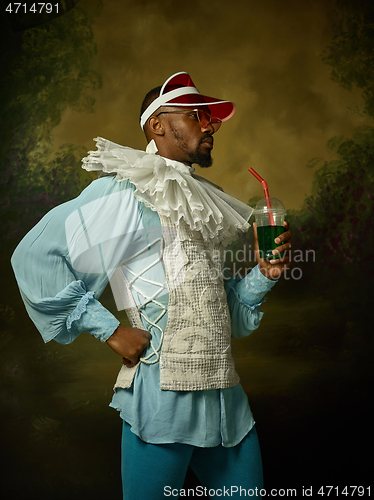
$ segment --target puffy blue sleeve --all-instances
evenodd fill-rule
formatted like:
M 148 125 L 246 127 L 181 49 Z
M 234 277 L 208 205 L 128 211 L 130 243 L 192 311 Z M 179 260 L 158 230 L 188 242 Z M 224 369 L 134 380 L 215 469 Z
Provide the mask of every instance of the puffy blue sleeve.
M 106 309 L 102 305 L 100 302 L 94 299 L 94 292 L 87 292 L 80 300 L 72 313 L 68 317 L 66 321 L 67 330 L 73 335 L 81 333 L 88 333 L 103 342 L 105 342 L 112 335 L 119 325 L 120 323 L 117 318 Z
M 30 317 L 46 342 L 53 339 L 62 344 L 69 344 L 82 332 L 87 332 L 104 341 L 113 333 L 119 323 L 115 317 L 98 302 L 100 296 L 142 224 L 139 205 L 133 194 L 133 187 L 128 181 L 118 182 L 112 176 L 94 181 L 79 197 L 53 209 L 29 232 L 17 247 L 12 257 L 12 264 L 23 301 Z
M 241 338 L 247 336 L 257 329 L 264 314 L 260 306 L 267 292 L 272 289 L 276 282 L 265 277 L 260 271 L 258 265 L 252 269 L 251 273 L 242 279 L 238 276 L 226 282 L 225 286 L 226 290 L 228 304 L 231 317 L 232 337 L 237 338 Z

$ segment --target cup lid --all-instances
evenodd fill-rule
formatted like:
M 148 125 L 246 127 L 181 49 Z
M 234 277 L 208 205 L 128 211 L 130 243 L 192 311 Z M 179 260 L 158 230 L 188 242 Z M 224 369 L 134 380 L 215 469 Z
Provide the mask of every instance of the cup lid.
M 285 208 L 282 202 L 276 198 L 270 197 L 271 209 L 273 213 L 281 215 L 285 215 L 287 213 Z M 253 213 L 256 215 L 261 214 L 267 214 L 269 211 L 268 206 L 267 208 L 266 198 L 262 198 L 257 204 Z

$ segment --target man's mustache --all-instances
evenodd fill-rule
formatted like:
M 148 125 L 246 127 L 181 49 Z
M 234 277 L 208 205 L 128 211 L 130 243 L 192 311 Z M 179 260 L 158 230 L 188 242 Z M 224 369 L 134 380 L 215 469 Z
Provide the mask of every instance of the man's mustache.
M 200 139 L 199 144 L 199 145 L 203 143 L 204 142 L 208 142 L 213 145 L 214 143 L 214 139 L 212 135 L 208 135 L 204 136 L 204 137 Z

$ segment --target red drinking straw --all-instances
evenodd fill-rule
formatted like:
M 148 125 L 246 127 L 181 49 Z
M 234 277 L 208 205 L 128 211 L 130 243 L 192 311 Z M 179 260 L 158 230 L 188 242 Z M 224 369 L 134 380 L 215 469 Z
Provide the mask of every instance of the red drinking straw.
M 276 224 L 275 223 L 271 206 L 269 194 L 267 184 L 265 180 L 252 168 L 248 168 L 249 172 L 258 180 L 260 181 L 263 187 L 267 206 L 268 208 L 268 212 L 270 223 L 270 224 L 274 226 Z

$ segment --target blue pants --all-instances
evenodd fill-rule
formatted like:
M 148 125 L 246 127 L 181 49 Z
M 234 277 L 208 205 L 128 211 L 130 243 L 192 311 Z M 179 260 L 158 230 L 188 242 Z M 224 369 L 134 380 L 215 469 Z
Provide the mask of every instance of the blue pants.
M 189 464 L 208 494 L 209 489 L 222 491 L 222 497 L 225 488 L 230 490 L 230 498 L 240 498 L 240 487 L 247 490 L 263 487 L 261 454 L 255 428 L 236 446 L 228 448 L 220 446 L 209 448 L 202 448 L 179 443 L 169 444 L 150 444 L 143 441 L 132 433 L 128 424 L 124 421 L 122 437 L 122 472 L 123 500 L 164 500 L 168 498 L 178 498 Z M 238 490 L 235 496 L 236 487 Z

